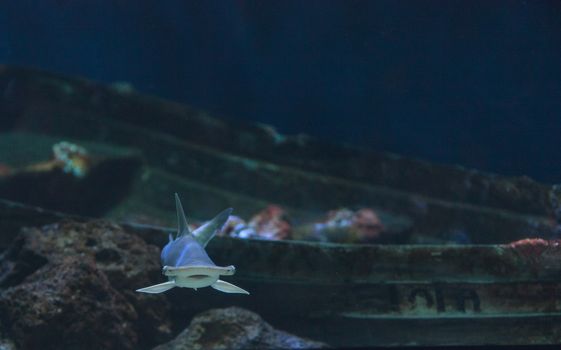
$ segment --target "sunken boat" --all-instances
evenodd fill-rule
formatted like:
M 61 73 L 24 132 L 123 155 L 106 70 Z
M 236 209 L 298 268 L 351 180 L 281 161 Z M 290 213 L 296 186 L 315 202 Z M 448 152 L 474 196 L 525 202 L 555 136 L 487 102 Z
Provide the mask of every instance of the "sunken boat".
M 343 145 L 329 144 L 301 135 L 281 135 L 272 127 L 216 118 L 188 106 L 137 93 L 128 84 L 107 85 L 30 69 L 1 66 L 0 139 L 17 134 L 32 140 L 45 137 L 80 144 L 102 144 L 108 147 L 132 149 L 142 154 L 142 170 L 127 186 L 127 192 L 101 213 L 70 213 L 24 201 L 0 200 L 1 229 L 48 224 L 64 219 L 84 220 L 84 216 L 101 217 L 121 222 L 125 228 L 162 248 L 174 222 L 173 192 L 181 193 L 188 216 L 203 218 L 231 206 L 237 216 L 248 217 L 273 202 L 284 207 L 294 223 L 308 223 L 332 208 L 374 208 L 396 222 L 396 240 L 365 244 L 217 237 L 206 248 L 217 264 L 235 264 L 237 272 L 233 281 L 252 291 L 250 296 L 228 297 L 199 291 L 194 297 L 198 302 L 179 303 L 176 312 L 188 315 L 214 307 L 239 305 L 260 313 L 275 326 L 338 346 L 529 344 L 551 344 L 561 342 L 561 247 L 558 242 L 561 192 L 559 187 L 539 183 L 527 177 L 506 177 L 457 166 L 449 166 Z M 175 291 L 169 293 L 170 300 L 180 301 L 185 295 Z

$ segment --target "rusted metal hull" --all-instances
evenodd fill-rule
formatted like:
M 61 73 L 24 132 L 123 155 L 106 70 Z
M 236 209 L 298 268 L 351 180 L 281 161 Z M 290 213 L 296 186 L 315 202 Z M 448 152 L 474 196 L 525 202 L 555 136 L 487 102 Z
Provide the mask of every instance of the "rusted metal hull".
M 170 225 L 174 222 L 172 192 L 185 193 L 184 205 L 191 217 L 209 217 L 225 207 L 234 206 L 238 215 L 247 216 L 271 202 L 285 206 L 295 220 L 303 220 L 318 212 L 343 206 L 380 208 L 410 218 L 414 225 L 408 241 L 400 245 L 348 245 L 248 240 L 218 237 L 209 244 L 208 251 L 218 265 L 236 265 L 237 273 L 230 281 L 251 292 L 251 297 L 233 296 L 226 299 L 212 290 L 190 291 L 173 289 L 168 295 L 177 302 L 176 312 L 186 316 L 213 307 L 240 305 L 258 312 L 275 326 L 336 345 L 343 345 L 550 344 L 561 342 L 561 254 L 558 241 L 560 190 L 525 178 L 506 178 L 463 168 L 441 166 L 388 154 L 320 143 L 305 137 L 280 135 L 267 127 L 251 126 L 215 119 L 184 106 L 76 79 L 61 77 L 46 73 L 5 67 L 0 70 L 0 87 L 4 97 L 0 109 L 7 122 L 2 125 L 4 132 L 21 131 L 40 133 L 76 140 L 104 142 L 141 150 L 147 163 L 129 198 L 106 214 L 107 218 L 123 221 L 130 213 L 152 217 Z M 0 218 L 4 229 L 60 221 L 65 215 L 0 201 Z M 166 243 L 168 230 L 128 224 L 128 228 L 159 247 Z M 412 243 L 442 243 L 448 233 L 459 230 L 468 234 L 473 245 L 417 245 Z M 184 302 L 186 293 L 197 293 L 197 303 Z M 528 237 L 545 239 L 510 243 Z
M 529 240 L 512 244 L 467 246 L 385 245 L 347 245 L 260 241 L 218 237 L 206 248 L 219 264 L 232 263 L 238 271 L 229 280 L 251 292 L 251 298 L 225 299 L 215 293 L 204 291 L 197 292 L 198 303 L 181 303 L 187 291 L 175 291 L 169 295 L 179 306 L 177 312 L 191 314 L 209 307 L 238 305 L 257 311 L 277 326 L 339 346 L 447 345 L 488 345 L 557 344 L 561 339 L 561 246 L 559 241 Z M 129 228 L 157 245 L 163 242 L 163 235 L 155 234 L 158 229 Z
M 408 345 L 557 344 L 561 339 L 561 265 L 559 261 L 561 249 L 558 241 L 528 241 L 517 244 L 468 246 L 382 245 L 348 245 L 266 241 L 216 237 L 206 248 L 217 264 L 234 264 L 238 272 L 227 280 L 250 290 L 250 297 L 234 295 L 228 298 L 210 289 L 197 291 L 178 289 L 167 293 L 175 305 L 174 312 L 186 318 L 209 308 L 238 305 L 258 312 L 275 326 L 336 345 L 345 346 L 375 346 Z M 0 200 L 2 231 L 28 225 L 42 225 L 64 220 L 84 220 L 77 217 Z M 159 246 L 164 245 L 169 229 L 125 224 L 126 229 Z M 184 303 L 185 296 L 196 292 L 197 303 Z
M 302 136 L 287 136 L 278 134 L 271 128 L 217 119 L 183 105 L 78 79 L 63 77 L 43 72 L 2 66 L 0 70 L 0 90 L 4 96 L 0 108 L 4 120 L 1 126 L 4 132 L 19 131 L 44 133 L 62 138 L 109 143 L 141 150 L 147 161 L 147 170 L 130 201 L 114 211 L 118 220 L 123 212 L 137 211 L 145 215 L 162 210 L 174 210 L 168 196 L 171 191 L 188 192 L 203 188 L 216 194 L 215 201 L 195 196 L 190 211 L 195 217 L 206 217 L 232 203 L 244 202 L 235 209 L 242 216 L 251 212 L 264 203 L 278 203 L 293 210 L 296 221 L 310 212 L 319 212 L 344 206 L 381 208 L 410 218 L 414 223 L 411 243 L 427 243 L 443 241 L 450 233 L 459 231 L 467 233 L 473 243 L 489 244 L 509 242 L 531 236 L 550 238 L 558 236 L 560 192 L 558 187 L 541 184 L 526 178 L 508 178 L 459 167 L 443 166 L 389 154 L 324 143 Z M 208 200 L 206 204 L 198 204 L 200 200 Z M 150 190 L 157 186 L 161 191 Z

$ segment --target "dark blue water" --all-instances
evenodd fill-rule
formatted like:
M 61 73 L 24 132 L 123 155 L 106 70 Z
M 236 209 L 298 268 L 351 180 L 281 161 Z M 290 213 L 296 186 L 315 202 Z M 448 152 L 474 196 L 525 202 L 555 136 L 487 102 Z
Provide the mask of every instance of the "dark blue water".
M 139 91 L 181 101 L 228 117 L 269 123 L 288 133 L 303 132 L 339 142 L 349 142 L 441 162 L 454 163 L 509 175 L 528 175 L 545 182 L 561 182 L 561 4 L 557 1 L 271 1 L 214 1 L 196 2 L 174 1 L 51 1 L 4 1 L 0 6 L 0 62 L 33 66 L 107 82 L 124 81 L 132 83 Z

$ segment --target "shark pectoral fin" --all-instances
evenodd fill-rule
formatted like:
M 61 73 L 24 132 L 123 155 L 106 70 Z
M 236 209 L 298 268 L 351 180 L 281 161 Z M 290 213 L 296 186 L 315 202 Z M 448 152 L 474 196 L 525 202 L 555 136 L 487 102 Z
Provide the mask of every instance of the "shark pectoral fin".
M 163 283 L 143 288 L 136 290 L 138 292 L 148 293 L 155 294 L 162 293 L 176 286 L 174 281 L 169 281 Z
M 230 208 L 223 211 L 211 220 L 198 228 L 191 233 L 195 236 L 195 239 L 202 245 L 203 249 L 208 243 L 223 227 L 227 221 L 233 209 Z
M 214 284 L 211 285 L 211 287 L 222 292 L 229 293 L 238 293 L 247 294 L 251 294 L 245 290 L 227 282 L 221 280 L 217 280 Z

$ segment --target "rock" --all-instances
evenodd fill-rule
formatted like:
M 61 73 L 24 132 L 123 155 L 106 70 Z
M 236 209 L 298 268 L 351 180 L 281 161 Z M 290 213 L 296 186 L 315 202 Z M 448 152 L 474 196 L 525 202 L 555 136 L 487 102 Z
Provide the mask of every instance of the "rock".
M 296 349 L 329 348 L 326 344 L 295 336 L 286 332 L 275 329 L 262 319 L 259 315 L 248 310 L 236 307 L 230 307 L 223 309 L 212 309 L 195 316 L 188 327 L 173 340 L 157 347 L 153 350 L 165 350 L 232 349 Z
M 107 279 L 95 266 L 95 262 L 90 257 L 68 257 L 54 263 L 45 265 L 27 277 L 26 282 L 6 290 L 0 295 L 0 312 L 3 318 L 4 327 L 8 327 L 11 336 L 22 349 L 70 349 L 74 348 L 93 349 L 133 349 L 138 339 L 132 326 L 138 317 L 133 306 L 111 287 Z
M 147 295 L 134 292 L 137 288 L 148 285 L 161 278 L 158 247 L 146 244 L 142 239 L 123 230 L 120 226 L 103 221 L 80 223 L 68 221 L 39 228 L 24 229 L 2 256 L 0 263 L 0 305 L 1 323 L 7 334 L 21 349 L 34 348 L 39 344 L 54 349 L 74 348 L 93 349 L 140 349 L 149 348 L 168 339 L 171 335 L 170 305 L 163 295 Z

